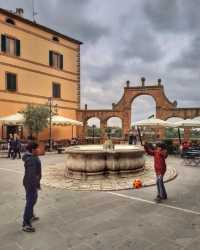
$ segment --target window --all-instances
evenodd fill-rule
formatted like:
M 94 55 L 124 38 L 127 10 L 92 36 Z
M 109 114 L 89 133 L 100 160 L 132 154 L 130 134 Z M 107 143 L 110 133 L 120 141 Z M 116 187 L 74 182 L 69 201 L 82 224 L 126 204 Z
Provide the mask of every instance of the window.
M 56 98 L 60 98 L 61 96 L 61 88 L 59 83 L 53 83 L 52 87 L 53 85 L 53 88 L 52 93 L 53 91 L 53 97 Z
M 9 91 L 13 91 L 14 93 L 17 89 L 17 78 L 16 74 L 12 73 L 6 73 L 6 89 Z
M 55 68 L 62 69 L 63 69 L 63 55 L 52 51 L 49 51 L 49 65 Z
M 52 40 L 53 38 L 53 41 L 59 42 L 59 38 L 55 36 L 53 36 Z
M 20 40 L 4 35 L 1 35 L 1 51 L 11 55 L 18 56 L 20 56 Z
M 8 19 L 7 17 L 6 22 L 10 24 L 15 25 L 15 21 L 13 19 L 9 18 Z

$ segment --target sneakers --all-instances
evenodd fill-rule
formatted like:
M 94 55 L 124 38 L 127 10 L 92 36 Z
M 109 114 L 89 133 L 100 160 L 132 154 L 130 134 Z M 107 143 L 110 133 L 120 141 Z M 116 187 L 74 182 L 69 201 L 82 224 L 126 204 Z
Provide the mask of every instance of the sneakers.
M 22 228 L 23 231 L 26 232 L 32 232 L 30 233 L 35 232 L 35 228 L 30 225 L 24 225 Z
M 163 200 L 167 200 L 168 199 L 167 196 L 166 196 L 162 198 L 159 196 L 158 196 L 153 200 L 157 203 L 161 203 Z
M 159 197 L 157 197 L 153 200 L 157 203 L 161 203 L 162 201 L 163 200 Z

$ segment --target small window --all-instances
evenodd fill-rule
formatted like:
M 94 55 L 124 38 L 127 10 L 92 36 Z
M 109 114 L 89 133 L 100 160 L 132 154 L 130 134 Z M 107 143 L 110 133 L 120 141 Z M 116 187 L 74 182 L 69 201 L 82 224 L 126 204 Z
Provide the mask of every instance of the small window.
M 10 55 L 16 56 L 20 56 L 20 40 L 4 35 L 1 35 L 1 51 L 6 53 Z
M 53 41 L 59 42 L 59 38 L 55 36 L 53 36 Z
M 49 52 L 49 65 L 55 68 L 62 69 L 63 69 L 63 55 L 56 52 L 50 51 Z
M 53 97 L 56 98 L 60 98 L 61 96 L 61 88 L 59 83 L 53 83 L 52 87 L 53 85 L 52 93 L 53 91 Z
M 14 25 L 15 25 L 15 21 L 13 19 L 9 18 L 6 19 L 6 23 L 8 23 Z
M 8 91 L 12 91 L 13 92 L 17 91 L 17 78 L 16 74 L 12 73 L 6 73 L 6 88 Z

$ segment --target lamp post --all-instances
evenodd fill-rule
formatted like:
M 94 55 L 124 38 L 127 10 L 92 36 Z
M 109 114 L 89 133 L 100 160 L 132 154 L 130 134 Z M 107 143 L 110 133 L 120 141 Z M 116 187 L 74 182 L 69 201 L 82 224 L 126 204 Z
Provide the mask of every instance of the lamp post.
M 94 139 L 95 135 L 95 131 L 96 125 L 93 124 L 92 127 L 92 131 L 93 141 L 93 145 L 95 141 Z
M 51 97 L 48 98 L 49 115 L 49 151 L 51 152 L 53 150 L 52 135 L 52 116 L 56 114 L 57 114 L 57 104 L 54 105 L 53 102 L 53 98 Z

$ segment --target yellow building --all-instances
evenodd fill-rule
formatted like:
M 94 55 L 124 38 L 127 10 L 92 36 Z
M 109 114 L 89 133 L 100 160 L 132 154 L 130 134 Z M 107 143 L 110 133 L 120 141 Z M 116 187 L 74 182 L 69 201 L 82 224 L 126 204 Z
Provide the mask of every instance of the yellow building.
M 28 104 L 47 104 L 49 96 L 53 98 L 53 103 L 58 105 L 58 114 L 69 118 L 76 119 L 76 112 L 80 107 L 80 48 L 81 42 L 24 18 L 23 17 L 23 10 L 18 8 L 15 14 L 4 9 L 0 9 L 0 89 L 0 116 L 13 114 L 23 109 Z M 71 137 L 72 127 L 53 127 L 52 133 L 54 138 L 58 139 Z M 4 129 L 0 128 L 0 138 L 3 133 L 4 137 L 12 130 L 16 128 L 8 127 Z M 48 139 L 48 130 L 41 132 L 40 139 Z M 25 131 L 24 136 L 28 133 Z

